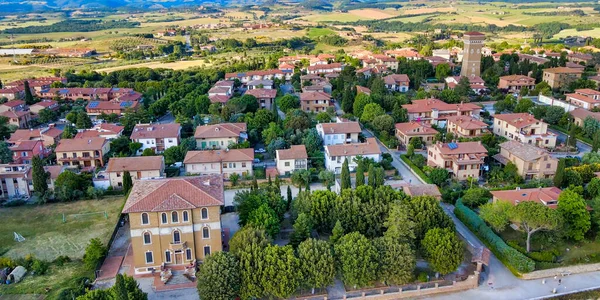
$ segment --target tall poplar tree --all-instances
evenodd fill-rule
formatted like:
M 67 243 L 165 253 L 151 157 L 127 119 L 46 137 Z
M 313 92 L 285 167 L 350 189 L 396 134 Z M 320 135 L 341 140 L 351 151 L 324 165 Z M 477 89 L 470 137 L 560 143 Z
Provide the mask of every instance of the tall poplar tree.
M 34 191 L 39 194 L 39 197 L 41 197 L 45 194 L 48 189 L 47 181 L 49 177 L 49 173 L 44 170 L 43 163 L 42 159 L 37 155 L 32 158 L 32 175 Z
M 341 175 L 341 188 L 342 190 L 351 188 L 351 181 L 349 167 L 348 163 L 348 159 L 346 158 L 342 166 Z

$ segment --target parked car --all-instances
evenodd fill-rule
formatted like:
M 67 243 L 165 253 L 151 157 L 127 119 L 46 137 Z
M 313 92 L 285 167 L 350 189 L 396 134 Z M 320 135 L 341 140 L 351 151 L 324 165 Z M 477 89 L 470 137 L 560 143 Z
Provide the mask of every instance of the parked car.
M 266 150 L 263 148 L 258 148 L 260 149 L 255 149 L 254 152 L 257 153 L 266 153 Z

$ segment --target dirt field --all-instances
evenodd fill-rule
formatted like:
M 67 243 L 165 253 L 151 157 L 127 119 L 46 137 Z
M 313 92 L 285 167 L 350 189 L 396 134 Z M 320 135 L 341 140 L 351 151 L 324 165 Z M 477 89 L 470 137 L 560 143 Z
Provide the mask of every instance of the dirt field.
M 403 15 L 407 15 L 422 14 L 440 12 L 455 12 L 457 9 L 454 7 L 437 7 L 433 8 L 419 8 L 403 10 Z
M 150 68 L 152 69 L 165 68 L 177 70 L 188 69 L 186 68 L 196 67 L 209 66 L 202 60 L 194 60 L 192 61 L 181 61 L 169 63 L 154 62 L 137 64 L 133 65 L 129 65 L 114 67 L 99 69 L 95 70 L 98 72 L 105 72 L 109 73 L 114 71 L 127 69 L 130 68 Z
M 396 16 L 396 14 L 391 14 L 383 10 L 373 9 L 361 9 L 357 10 L 350 10 L 349 12 L 350 14 L 358 16 L 362 18 L 371 19 L 383 19 L 390 18 Z

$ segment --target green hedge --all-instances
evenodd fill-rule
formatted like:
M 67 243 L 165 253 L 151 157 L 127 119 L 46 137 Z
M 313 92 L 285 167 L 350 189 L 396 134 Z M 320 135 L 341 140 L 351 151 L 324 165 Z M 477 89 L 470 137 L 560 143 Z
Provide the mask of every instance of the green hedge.
M 534 271 L 535 267 L 535 262 L 530 258 L 524 255 L 517 250 L 508 245 L 497 235 L 493 231 L 477 214 L 467 207 L 462 204 L 462 200 L 458 198 L 454 211 L 455 215 L 490 248 L 490 249 L 511 271 L 517 275 Z
M 402 154 L 401 157 L 401 158 L 416 174 L 425 182 L 429 184 L 433 184 L 433 183 L 429 177 L 417 166 L 410 160 L 406 154 Z

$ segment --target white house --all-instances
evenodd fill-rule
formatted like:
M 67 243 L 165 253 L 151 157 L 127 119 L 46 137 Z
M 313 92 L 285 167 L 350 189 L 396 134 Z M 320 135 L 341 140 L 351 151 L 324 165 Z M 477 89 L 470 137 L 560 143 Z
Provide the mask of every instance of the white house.
M 320 123 L 316 125 L 316 128 L 323 141 L 323 146 L 339 144 L 358 143 L 358 137 L 361 132 L 360 126 L 358 122 L 339 122 L 337 123 Z
M 175 122 L 170 124 L 137 124 L 134 128 L 130 138 L 134 141 L 142 144 L 142 148 L 138 149 L 138 154 L 142 154 L 144 150 L 149 148 L 154 150 L 157 153 L 161 153 L 168 148 L 179 145 L 180 139 L 180 132 L 181 126 Z
M 259 89 L 257 88 L 268 89 L 273 89 L 273 80 L 253 80 L 247 83 L 248 90 Z
M 381 162 L 381 151 L 375 138 L 367 138 L 365 143 L 346 144 L 342 144 L 325 146 L 325 168 L 338 174 L 341 173 L 342 166 L 345 160 L 348 159 L 349 169 L 352 172 L 357 166 L 355 158 L 359 156 L 366 158 L 370 158 L 377 162 Z
M 308 157 L 305 145 L 293 145 L 290 149 L 286 149 L 276 150 L 276 157 L 277 169 L 280 175 L 288 175 L 292 173 L 297 170 L 307 170 L 308 161 Z

